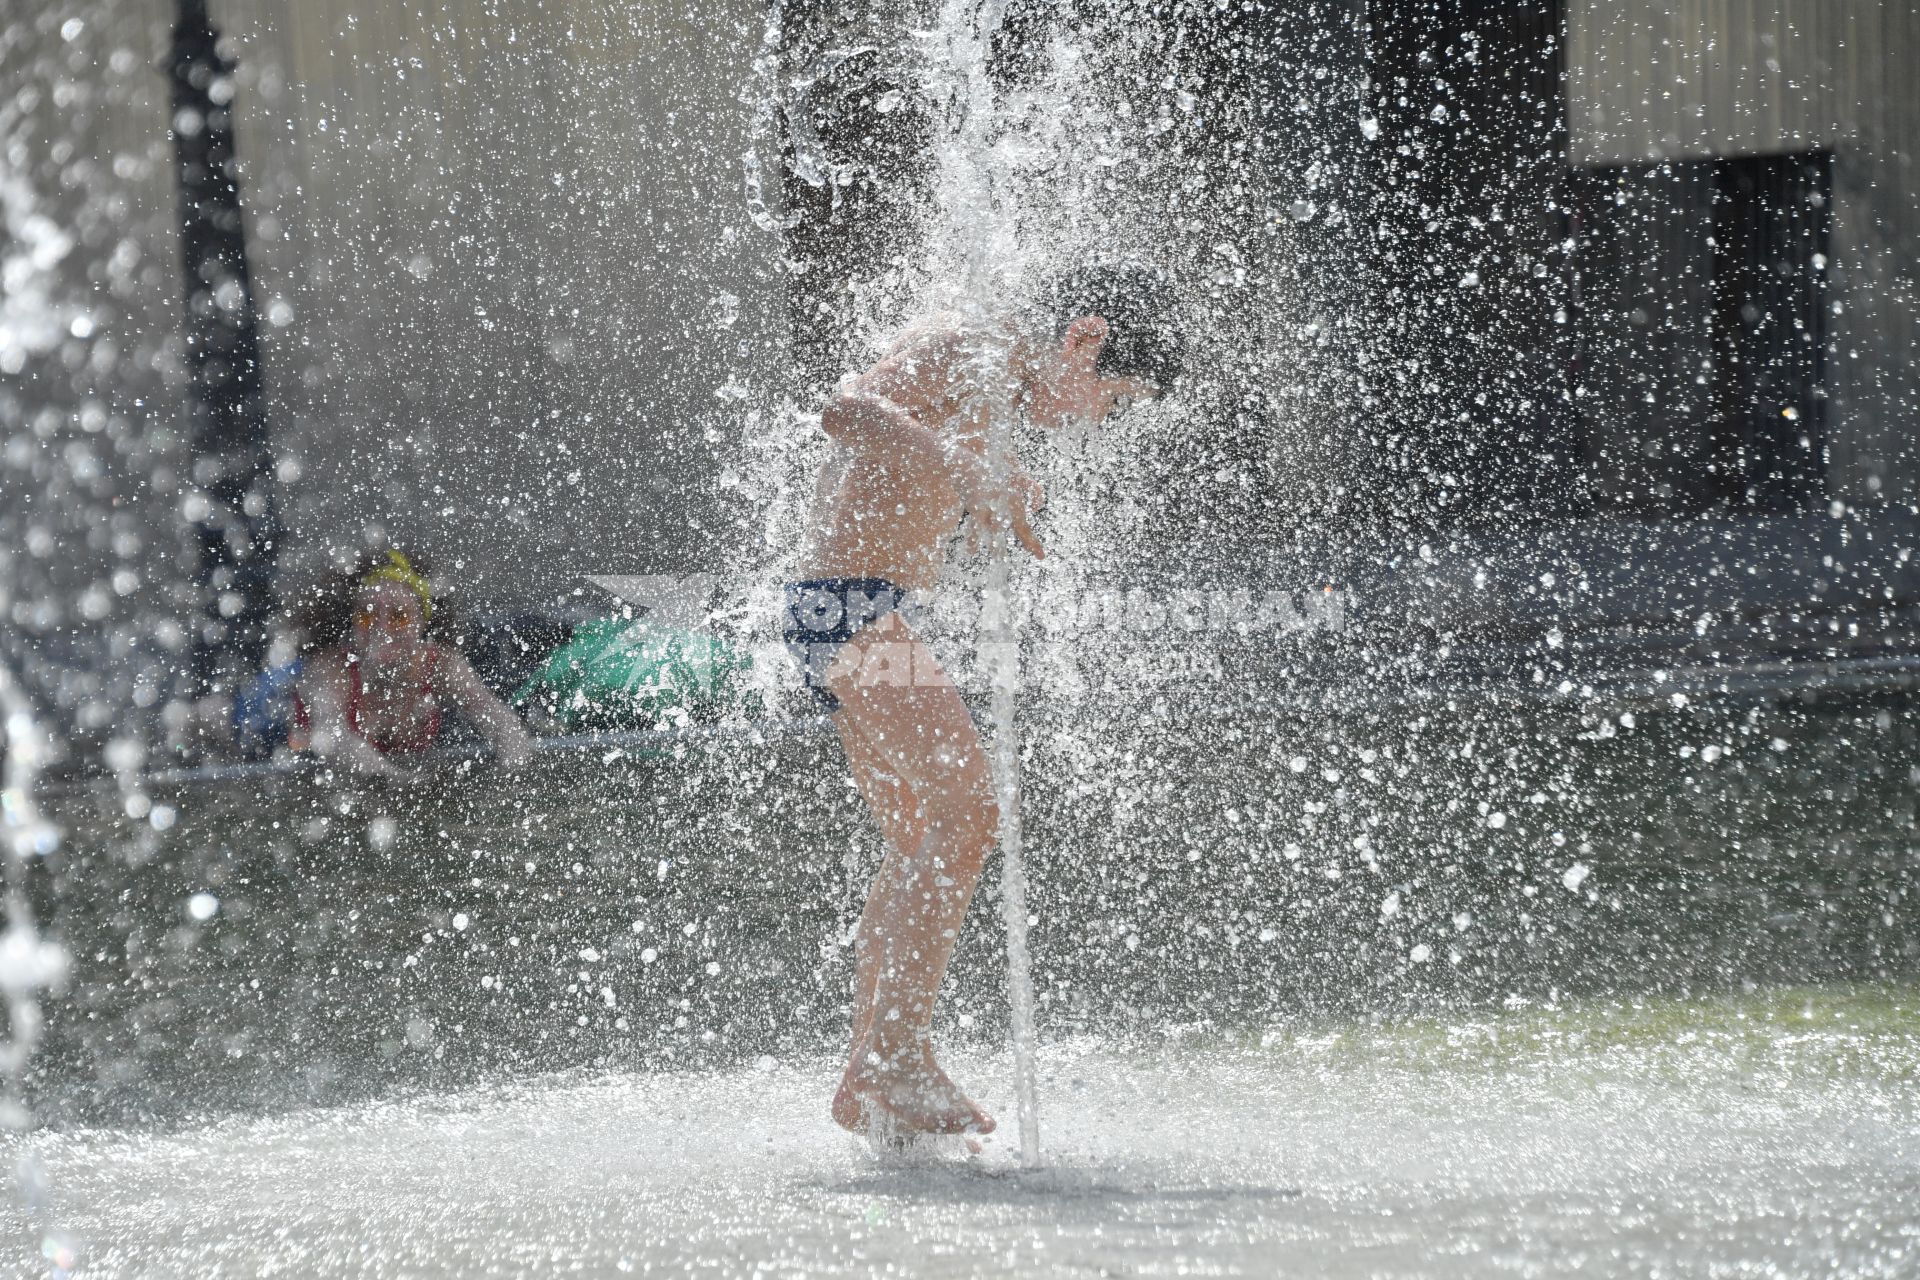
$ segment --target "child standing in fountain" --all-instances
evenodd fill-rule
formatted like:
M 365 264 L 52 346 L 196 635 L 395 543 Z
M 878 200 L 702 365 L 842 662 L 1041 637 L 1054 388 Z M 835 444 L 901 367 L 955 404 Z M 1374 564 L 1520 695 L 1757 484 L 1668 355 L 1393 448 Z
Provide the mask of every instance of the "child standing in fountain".
M 985 754 L 967 709 L 940 664 L 902 614 L 907 597 L 933 589 L 963 517 L 988 534 L 999 530 L 1004 512 L 1014 538 L 1037 559 L 1044 554 L 1029 523 L 1041 496 L 1016 459 L 987 457 L 989 403 L 1012 403 L 1040 428 L 1105 419 L 1121 406 L 1170 386 L 1182 355 L 1163 282 L 1150 270 L 1131 266 L 1090 268 L 1064 277 L 1049 288 L 1043 317 L 1022 332 L 942 315 L 912 326 L 876 365 L 843 381 L 820 418 L 835 450 L 821 477 L 799 581 L 788 587 L 786 638 L 816 699 L 831 712 L 855 781 L 884 835 L 887 851 L 858 926 L 851 1057 L 831 1108 L 838 1124 L 860 1133 L 880 1123 L 900 1132 L 990 1133 L 995 1123 L 946 1077 L 930 1043 L 932 1010 L 999 820 Z

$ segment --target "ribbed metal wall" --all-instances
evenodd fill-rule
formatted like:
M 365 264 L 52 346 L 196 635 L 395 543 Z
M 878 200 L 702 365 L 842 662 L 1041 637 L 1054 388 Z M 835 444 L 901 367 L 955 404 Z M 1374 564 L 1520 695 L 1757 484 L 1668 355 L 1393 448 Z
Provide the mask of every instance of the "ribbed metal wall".
M 1830 149 L 1834 152 L 1834 216 L 1831 257 L 1828 380 L 1831 493 L 1850 500 L 1920 497 L 1920 462 L 1913 443 L 1920 399 L 1914 352 L 1920 348 L 1920 275 L 1914 267 L 1920 227 L 1920 5 L 1906 0 L 1667 0 L 1660 3 L 1576 0 L 1568 5 L 1568 91 L 1571 158 L 1576 165 L 1597 166 L 1648 160 Z

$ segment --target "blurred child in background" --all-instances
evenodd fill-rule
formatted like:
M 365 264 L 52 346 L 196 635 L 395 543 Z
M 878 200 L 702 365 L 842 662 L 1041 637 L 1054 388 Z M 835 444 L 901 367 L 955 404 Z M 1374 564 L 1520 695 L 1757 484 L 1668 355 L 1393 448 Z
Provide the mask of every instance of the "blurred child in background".
M 439 743 L 450 712 L 457 713 L 485 738 L 499 762 L 515 766 L 531 758 L 532 741 L 520 719 L 483 684 L 462 652 L 437 635 L 435 593 L 428 575 L 402 552 L 390 549 L 372 556 L 316 593 L 303 608 L 300 656 L 259 674 L 201 718 L 229 720 L 233 744 L 248 758 L 269 758 L 279 750 L 310 751 L 368 775 L 398 777 L 414 772 L 405 761 Z

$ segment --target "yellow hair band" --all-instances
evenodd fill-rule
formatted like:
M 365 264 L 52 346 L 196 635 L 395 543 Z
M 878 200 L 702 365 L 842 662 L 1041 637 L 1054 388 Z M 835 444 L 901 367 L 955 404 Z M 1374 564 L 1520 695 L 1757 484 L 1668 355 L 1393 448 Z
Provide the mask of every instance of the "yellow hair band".
M 386 581 L 394 582 L 414 592 L 422 603 L 422 623 L 430 621 L 433 609 L 432 589 L 428 579 L 415 570 L 406 556 L 397 550 L 389 549 L 387 555 L 389 563 L 375 568 L 361 577 L 360 585 L 369 586 Z

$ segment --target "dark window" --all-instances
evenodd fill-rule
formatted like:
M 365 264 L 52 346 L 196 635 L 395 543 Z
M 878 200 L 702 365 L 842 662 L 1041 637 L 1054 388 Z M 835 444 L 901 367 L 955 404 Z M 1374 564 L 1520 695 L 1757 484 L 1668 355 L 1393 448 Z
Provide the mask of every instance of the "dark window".
M 1558 208 L 1567 164 L 1561 86 L 1561 4 L 1530 0 L 1367 0 L 1365 24 L 1370 191 L 1354 252 L 1369 264 L 1377 341 L 1385 357 L 1373 382 L 1378 399 L 1365 428 L 1380 437 L 1375 453 L 1397 521 L 1509 525 L 1515 521 L 1572 515 L 1583 499 L 1564 394 L 1566 302 L 1558 247 L 1567 234 Z
M 1824 497 L 1824 282 L 1830 230 L 1830 158 L 1827 153 L 1722 160 L 1714 163 L 1713 244 L 1714 396 L 1711 411 L 1714 456 L 1723 499 L 1731 505 L 1767 510 L 1797 509 Z
M 1591 490 L 1603 507 L 1685 515 L 1710 510 L 1788 511 L 1820 501 L 1824 482 L 1824 285 L 1830 221 L 1830 155 L 1809 153 L 1656 163 L 1585 171 L 1573 176 L 1578 348 L 1574 372 L 1576 402 Z

